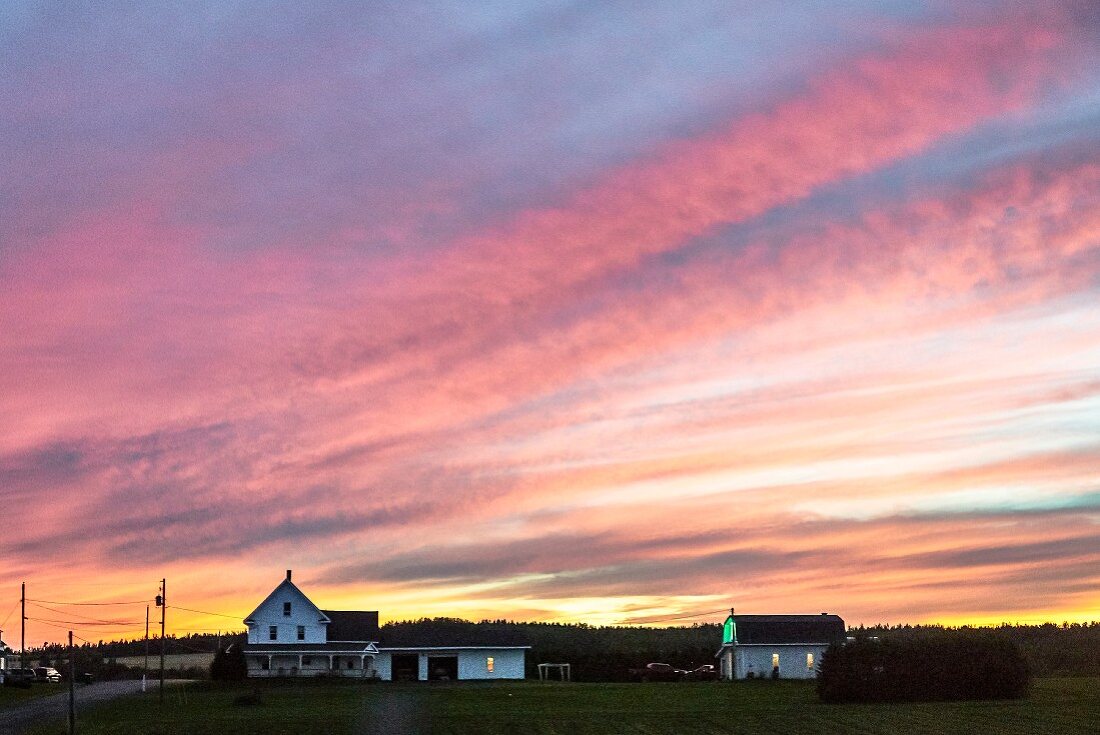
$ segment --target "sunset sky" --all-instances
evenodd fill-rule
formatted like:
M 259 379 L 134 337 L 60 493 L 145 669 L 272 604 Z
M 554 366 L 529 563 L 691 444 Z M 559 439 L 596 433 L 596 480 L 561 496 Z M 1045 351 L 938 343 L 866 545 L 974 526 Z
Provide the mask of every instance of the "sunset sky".
M 837 612 L 849 623 L 1100 620 L 1100 11 L 1093 2 L 728 2 L 503 2 L 0 4 L 0 617 L 4 640 L 17 646 L 19 582 L 29 589 L 28 643 L 60 639 L 69 627 L 94 640 L 136 635 L 162 576 L 172 604 L 229 617 L 170 610 L 169 631 L 232 629 L 292 567 L 295 581 L 323 608 L 380 609 L 383 620 L 440 615 L 602 623 L 659 621 L 736 606 L 742 613 Z M 78 601 L 129 601 L 117 607 L 63 608 Z

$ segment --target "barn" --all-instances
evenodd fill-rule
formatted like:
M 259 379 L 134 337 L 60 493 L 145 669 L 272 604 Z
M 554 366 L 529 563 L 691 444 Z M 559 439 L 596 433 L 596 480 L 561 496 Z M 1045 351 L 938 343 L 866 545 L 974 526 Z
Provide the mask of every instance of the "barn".
M 321 609 L 292 582 L 292 570 L 287 570 L 286 577 L 244 621 L 249 633 L 244 651 L 249 677 L 300 677 L 333 676 L 390 680 L 431 681 L 522 679 L 525 674 L 525 656 L 529 646 L 519 640 L 502 638 L 499 633 L 483 633 L 476 630 L 421 630 L 414 633 L 382 633 L 377 611 L 342 611 Z
M 719 660 L 720 679 L 727 680 L 772 677 L 794 679 L 811 679 L 816 677 L 821 658 L 827 648 L 834 643 L 843 643 L 847 637 L 844 621 L 839 616 L 826 613 L 815 615 L 735 615 L 732 609 L 723 626 L 723 642 L 716 655 Z

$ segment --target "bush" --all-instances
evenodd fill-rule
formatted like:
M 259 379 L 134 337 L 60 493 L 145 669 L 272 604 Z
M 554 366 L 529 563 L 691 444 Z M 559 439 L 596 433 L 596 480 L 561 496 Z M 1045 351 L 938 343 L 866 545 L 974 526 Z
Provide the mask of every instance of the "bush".
M 823 702 L 941 701 L 946 700 L 1011 699 L 1026 697 L 1030 679 L 1029 670 L 1020 647 L 1007 638 L 989 633 L 966 634 L 959 632 L 880 641 L 860 640 L 830 647 L 823 657 L 817 684 L 818 693 Z
M 247 677 L 247 665 L 241 645 L 234 643 L 217 651 L 210 666 L 210 679 L 217 681 L 241 681 Z

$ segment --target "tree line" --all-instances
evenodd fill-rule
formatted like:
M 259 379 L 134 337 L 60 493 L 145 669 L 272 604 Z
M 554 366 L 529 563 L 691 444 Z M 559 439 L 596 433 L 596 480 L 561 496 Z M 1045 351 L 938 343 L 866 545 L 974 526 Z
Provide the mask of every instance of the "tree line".
M 721 644 L 721 625 L 714 624 L 662 627 L 594 626 L 581 623 L 548 623 L 495 620 L 472 622 L 451 617 L 388 622 L 379 629 L 383 644 L 457 645 L 466 640 L 476 644 L 531 645 L 526 658 L 529 677 L 537 676 L 537 663 L 570 663 L 575 681 L 625 681 L 629 669 L 660 661 L 684 669 L 717 663 L 714 656 Z M 1033 676 L 1100 676 L 1100 622 L 1032 625 L 1003 625 L 989 628 L 913 625 L 855 627 L 848 634 L 857 638 L 901 639 L 931 634 L 964 636 L 975 631 L 992 633 L 1019 646 Z M 78 660 L 99 660 L 103 667 L 118 658 L 143 655 L 145 648 L 144 639 L 83 643 L 78 652 Z M 244 632 L 166 637 L 166 653 L 212 652 L 233 642 L 245 643 Z M 51 644 L 28 650 L 27 662 L 58 660 L 64 656 L 64 645 Z M 160 640 L 155 638 L 149 642 L 151 666 L 159 664 Z

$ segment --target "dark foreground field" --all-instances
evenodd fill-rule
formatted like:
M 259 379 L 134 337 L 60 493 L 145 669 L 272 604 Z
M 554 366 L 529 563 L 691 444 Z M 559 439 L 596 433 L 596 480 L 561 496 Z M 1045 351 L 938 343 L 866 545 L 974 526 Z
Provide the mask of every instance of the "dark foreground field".
M 207 733 L 301 734 L 306 733 L 386 733 L 590 735 L 636 733 L 650 735 L 693 733 L 758 735 L 772 732 L 813 734 L 940 733 L 1096 734 L 1100 718 L 1100 678 L 1037 679 L 1030 697 L 1022 701 L 877 705 L 829 705 L 818 703 L 812 685 L 793 682 L 768 682 L 731 684 L 541 684 L 368 685 L 305 683 L 262 683 L 260 705 L 233 704 L 235 699 L 251 687 L 217 688 L 202 684 L 169 692 L 165 708 L 158 705 L 155 695 L 129 698 L 80 714 L 81 734 L 200 735 Z M 44 724 L 32 733 L 62 733 L 63 722 Z

